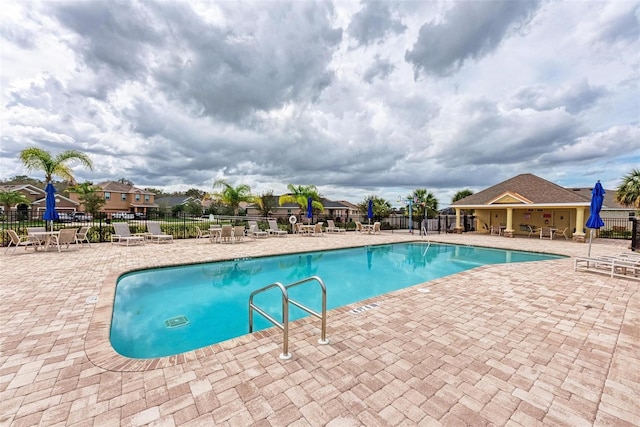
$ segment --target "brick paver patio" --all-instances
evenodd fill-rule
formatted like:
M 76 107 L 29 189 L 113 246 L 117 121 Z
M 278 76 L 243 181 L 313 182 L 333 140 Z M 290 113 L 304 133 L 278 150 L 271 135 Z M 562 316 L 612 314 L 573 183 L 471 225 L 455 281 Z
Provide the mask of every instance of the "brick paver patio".
M 142 361 L 130 360 L 117 355 L 109 346 L 108 333 L 115 280 L 124 272 L 145 267 L 413 240 L 420 237 L 388 232 L 374 236 L 361 236 L 351 233 L 314 238 L 271 238 L 230 245 L 178 240 L 171 244 L 128 247 L 99 244 L 62 253 L 23 251 L 0 256 L 2 276 L 0 287 L 0 424 L 10 426 L 83 426 L 144 425 L 297 426 L 496 425 L 639 426 L 640 416 L 640 281 L 618 279 L 587 272 L 574 272 L 572 259 L 481 267 L 328 312 L 328 346 L 318 346 L 318 319 L 308 318 L 292 323 L 290 333 L 291 360 L 279 360 L 283 335 L 275 328 L 178 356 Z M 563 240 L 544 241 L 534 238 L 507 238 L 468 233 L 430 236 L 435 241 L 550 252 L 572 256 L 586 256 L 587 245 Z M 611 255 L 628 250 L 628 241 L 598 241 L 593 244 L 592 255 Z M 351 309 L 375 301 L 379 306 L 353 315 Z

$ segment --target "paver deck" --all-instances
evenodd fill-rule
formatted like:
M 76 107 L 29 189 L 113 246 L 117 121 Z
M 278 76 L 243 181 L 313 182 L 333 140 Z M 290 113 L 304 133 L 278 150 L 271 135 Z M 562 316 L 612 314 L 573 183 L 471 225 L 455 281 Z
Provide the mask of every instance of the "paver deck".
M 484 266 L 328 312 L 328 345 L 319 347 L 317 319 L 307 318 L 292 323 L 290 331 L 291 360 L 280 360 L 282 334 L 274 328 L 174 357 L 137 361 L 118 356 L 109 345 L 108 332 L 115 281 L 120 274 L 138 268 L 412 240 L 420 237 L 386 232 L 381 235 L 365 236 L 343 233 L 316 238 L 297 237 L 261 239 L 227 246 L 178 239 L 171 245 L 125 246 L 101 244 L 61 253 L 23 251 L 0 256 L 0 425 L 20 426 L 207 425 L 234 426 L 372 426 L 421 425 L 518 426 L 555 425 L 639 426 L 640 418 L 640 282 L 574 271 L 572 258 L 540 262 Z M 557 253 L 571 256 L 586 256 L 587 245 L 568 241 L 502 237 L 469 233 L 430 236 L 435 241 Z M 613 255 L 627 250 L 629 241 L 595 241 L 591 255 Z M 375 302 L 378 307 L 354 314 L 352 308 Z

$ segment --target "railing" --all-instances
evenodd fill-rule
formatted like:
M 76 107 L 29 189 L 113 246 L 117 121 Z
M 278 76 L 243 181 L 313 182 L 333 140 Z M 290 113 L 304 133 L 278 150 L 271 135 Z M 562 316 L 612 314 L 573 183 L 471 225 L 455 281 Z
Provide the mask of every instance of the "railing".
M 259 313 L 274 325 L 283 331 L 283 351 L 279 358 L 284 360 L 292 358 L 288 350 L 289 322 L 289 303 L 299 308 L 315 317 L 321 319 L 321 337 L 317 342 L 324 346 L 330 342 L 326 337 L 326 286 L 320 277 L 316 276 L 312 276 L 285 286 L 281 282 L 276 282 L 266 286 L 251 293 L 249 300 L 249 333 L 253 333 L 253 311 Z M 292 300 L 288 297 L 288 289 L 312 281 L 317 281 L 320 285 L 322 292 L 322 312 L 318 313 L 296 301 Z M 282 296 L 282 322 L 279 322 L 273 317 L 253 303 L 254 297 L 259 294 L 268 290 L 276 287 L 280 289 Z

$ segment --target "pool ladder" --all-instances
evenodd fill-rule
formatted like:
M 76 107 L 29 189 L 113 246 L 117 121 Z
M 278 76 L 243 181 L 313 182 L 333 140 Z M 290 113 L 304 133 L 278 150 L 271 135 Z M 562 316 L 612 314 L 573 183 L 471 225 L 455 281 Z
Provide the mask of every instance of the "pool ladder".
M 320 319 L 321 319 L 321 337 L 318 341 L 319 344 L 325 345 L 330 342 L 326 337 L 326 286 L 320 277 L 316 276 L 312 276 L 284 286 L 281 282 L 276 282 L 266 286 L 251 293 L 249 300 L 249 333 L 253 333 L 253 310 L 260 314 L 277 327 L 283 331 L 283 351 L 279 358 L 285 360 L 292 358 L 288 351 L 289 311 L 289 304 L 291 304 Z M 313 281 L 318 282 L 321 288 L 322 294 L 322 312 L 318 313 L 296 301 L 289 298 L 288 293 L 288 289 Z M 276 287 L 280 289 L 282 296 L 282 322 L 278 322 L 277 320 L 253 303 L 254 296 L 268 290 Z

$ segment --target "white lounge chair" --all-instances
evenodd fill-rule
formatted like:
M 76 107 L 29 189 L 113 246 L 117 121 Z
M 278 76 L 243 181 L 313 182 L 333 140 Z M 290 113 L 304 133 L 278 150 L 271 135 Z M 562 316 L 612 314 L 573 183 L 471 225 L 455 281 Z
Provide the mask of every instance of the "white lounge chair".
M 346 232 L 346 230 L 342 228 L 337 227 L 334 222 L 333 220 L 327 220 L 327 224 L 326 231 L 329 232 L 336 232 L 334 233 Z
M 284 230 L 280 230 L 275 220 L 268 220 L 269 225 L 270 227 L 268 231 L 270 235 L 275 235 L 281 237 L 286 237 L 288 233 Z
M 25 247 L 25 250 L 30 247 L 34 248 L 36 251 L 38 243 L 31 239 L 27 236 L 19 236 L 14 230 L 8 229 L 6 231 L 9 236 L 10 240 L 6 249 L 4 254 L 6 254 L 11 246 L 14 246 L 13 252 L 14 254 L 17 247 L 21 246 Z
M 251 224 L 249 229 L 248 232 L 248 236 L 252 237 L 254 240 L 258 238 L 267 237 L 268 233 L 259 229 L 257 224 Z
M 574 264 L 574 271 L 586 271 L 602 273 L 609 275 L 612 277 L 621 277 L 631 279 L 640 280 L 640 260 L 622 257 L 611 256 L 609 257 L 593 257 L 595 258 L 582 257 L 576 258 Z
M 119 222 L 111 224 L 113 225 L 115 233 L 111 235 L 111 243 L 114 244 L 114 243 L 125 244 L 126 246 L 145 243 L 145 238 L 142 236 L 137 236 L 132 235 L 130 231 L 129 224 L 125 222 Z
M 147 228 L 148 232 L 145 236 L 145 238 L 151 241 L 158 243 L 166 242 L 167 243 L 173 243 L 173 236 L 169 234 L 166 234 L 161 231 L 160 224 L 157 222 L 148 221 L 147 224 Z

